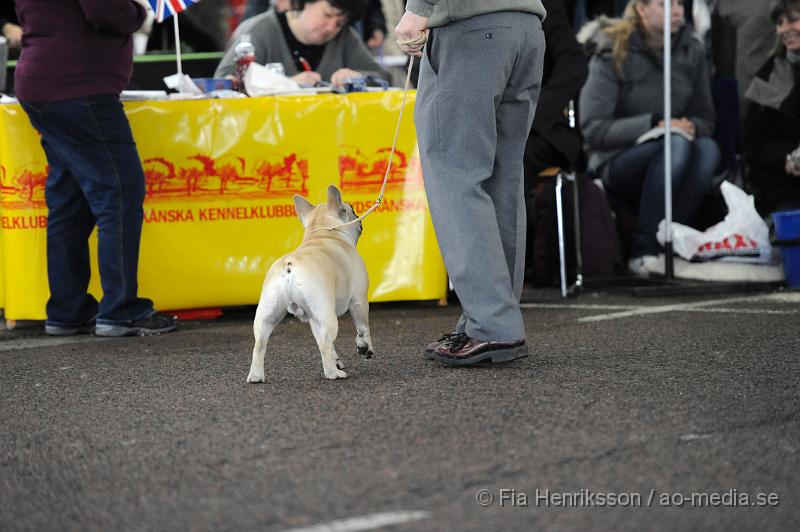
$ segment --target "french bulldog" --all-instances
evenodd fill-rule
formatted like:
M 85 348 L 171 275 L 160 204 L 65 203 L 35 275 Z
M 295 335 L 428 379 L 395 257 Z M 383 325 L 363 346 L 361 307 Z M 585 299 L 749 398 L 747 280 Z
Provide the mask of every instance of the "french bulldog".
M 324 373 L 326 379 L 340 379 L 348 377 L 334 346 L 338 331 L 338 318 L 349 310 L 357 331 L 356 344 L 358 353 L 370 359 L 374 354 L 368 322 L 368 274 L 363 260 L 356 250 L 356 244 L 362 232 L 361 222 L 333 229 L 329 228 L 357 219 L 351 204 L 343 202 L 339 191 L 333 184 L 327 188 L 327 202 L 315 206 L 299 195 L 294 196 L 295 209 L 305 230 L 303 239 L 298 248 L 276 260 L 266 274 L 254 322 L 255 343 L 251 365 L 247 381 L 251 383 L 263 382 L 265 378 L 264 365 L 268 339 L 276 326 L 288 313 L 305 322 L 309 322 L 320 351 Z

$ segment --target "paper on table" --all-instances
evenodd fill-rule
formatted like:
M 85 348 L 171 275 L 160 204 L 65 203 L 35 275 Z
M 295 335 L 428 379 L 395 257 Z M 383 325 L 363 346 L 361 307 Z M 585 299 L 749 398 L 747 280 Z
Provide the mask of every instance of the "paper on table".
M 177 73 L 172 75 L 164 77 L 163 80 L 167 87 L 177 91 L 182 94 L 197 95 L 204 95 L 203 91 L 199 88 L 189 76 L 185 74 L 179 74 Z
M 252 96 L 275 95 L 277 94 L 304 93 L 298 83 L 287 77 L 276 73 L 257 63 L 251 63 L 246 72 L 244 79 L 245 89 L 248 95 Z

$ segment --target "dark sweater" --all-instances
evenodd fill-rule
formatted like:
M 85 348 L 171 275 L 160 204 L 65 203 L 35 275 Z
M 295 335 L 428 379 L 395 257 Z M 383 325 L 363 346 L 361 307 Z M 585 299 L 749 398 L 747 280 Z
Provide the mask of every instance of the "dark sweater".
M 748 104 L 743 130 L 744 151 L 749 167 L 749 181 L 754 193 L 757 208 L 762 215 L 779 210 L 800 208 L 800 178 L 785 173 L 786 156 L 800 145 L 800 67 L 789 64 L 784 57 L 772 57 L 758 73 L 747 92 Z
M 142 24 L 145 18 L 145 8 L 133 0 L 17 0 L 16 9 L 23 31 L 22 52 L 15 71 L 15 88 L 17 97 L 23 101 L 54 101 L 92 95 L 118 93 L 126 86 L 132 71 L 132 35 Z

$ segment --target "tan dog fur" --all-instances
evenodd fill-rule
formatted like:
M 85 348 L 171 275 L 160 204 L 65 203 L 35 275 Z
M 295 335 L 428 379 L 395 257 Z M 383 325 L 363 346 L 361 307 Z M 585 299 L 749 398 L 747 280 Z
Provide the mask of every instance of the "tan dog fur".
M 254 323 L 255 342 L 251 366 L 247 381 L 253 383 L 264 382 L 264 363 L 268 339 L 277 324 L 289 313 L 310 325 L 319 348 L 325 377 L 329 379 L 347 378 L 343 365 L 334 348 L 334 342 L 338 333 L 338 317 L 349 310 L 357 331 L 356 341 L 357 351 L 370 359 L 373 353 L 368 320 L 368 279 L 366 267 L 355 246 L 361 233 L 361 222 L 332 230 L 318 228 L 329 228 L 355 219 L 356 215 L 349 204 L 343 203 L 338 189 L 332 185 L 327 189 L 327 202 L 314 206 L 301 196 L 294 195 L 295 209 L 305 229 L 303 240 L 298 248 L 275 261 L 265 277 Z

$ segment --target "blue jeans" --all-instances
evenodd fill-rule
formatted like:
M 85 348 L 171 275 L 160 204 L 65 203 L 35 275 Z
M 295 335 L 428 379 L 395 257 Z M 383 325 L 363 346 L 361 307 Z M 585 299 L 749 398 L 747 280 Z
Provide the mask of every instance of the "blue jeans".
M 152 301 L 138 297 L 138 261 L 145 191 L 145 177 L 128 121 L 117 95 L 109 94 L 51 102 L 21 102 L 32 124 L 41 133 L 41 143 L 50 166 L 44 194 L 48 208 L 47 259 L 50 294 L 46 309 L 48 325 L 81 326 L 96 319 L 98 323 L 123 324 L 148 317 L 154 312 Z M 98 264 L 103 296 L 100 304 L 87 292 L 90 276 L 88 238 L 96 224 L 98 228 Z
M 664 191 L 664 139 L 656 139 L 631 147 L 613 158 L 608 164 L 604 183 L 607 188 L 637 213 L 637 225 L 631 245 L 631 257 L 659 254 L 661 247 L 655 238 L 659 222 L 665 218 Z M 711 138 L 703 137 L 690 141 L 679 135 L 672 135 L 672 172 L 673 220 L 687 226 L 701 206 L 704 199 L 710 191 L 714 173 L 720 158 L 719 148 Z

